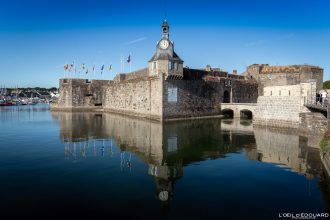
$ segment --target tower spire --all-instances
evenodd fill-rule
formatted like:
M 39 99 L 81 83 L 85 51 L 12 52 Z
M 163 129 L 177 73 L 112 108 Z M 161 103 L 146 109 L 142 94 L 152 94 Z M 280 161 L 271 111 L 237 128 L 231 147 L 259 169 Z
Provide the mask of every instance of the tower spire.
M 167 21 L 166 18 L 165 18 L 162 24 L 162 38 L 168 39 L 169 37 L 169 26 Z

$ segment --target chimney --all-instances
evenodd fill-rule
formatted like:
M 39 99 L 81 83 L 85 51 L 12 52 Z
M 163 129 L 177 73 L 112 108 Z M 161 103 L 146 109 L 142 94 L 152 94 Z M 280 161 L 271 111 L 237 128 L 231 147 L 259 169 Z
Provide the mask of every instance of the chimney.
M 232 74 L 235 75 L 237 75 L 237 70 L 233 70 Z

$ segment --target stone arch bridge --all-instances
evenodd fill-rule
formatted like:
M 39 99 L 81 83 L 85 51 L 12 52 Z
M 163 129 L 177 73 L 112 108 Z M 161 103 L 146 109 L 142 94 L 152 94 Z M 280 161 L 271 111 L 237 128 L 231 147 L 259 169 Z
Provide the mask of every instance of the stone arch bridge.
M 236 118 L 250 118 L 252 119 L 255 114 L 255 110 L 257 105 L 257 103 L 221 103 L 221 113 L 226 116 Z

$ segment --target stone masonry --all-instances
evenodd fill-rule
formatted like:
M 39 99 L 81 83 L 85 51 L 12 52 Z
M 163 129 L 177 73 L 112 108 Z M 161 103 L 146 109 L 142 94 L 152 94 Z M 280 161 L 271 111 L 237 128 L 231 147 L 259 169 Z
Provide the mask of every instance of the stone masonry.
M 61 79 L 60 82 L 59 93 L 60 91 L 60 98 L 51 106 L 52 110 L 69 110 L 67 111 L 78 110 L 93 109 L 102 107 L 102 102 L 104 93 L 103 86 L 109 85 L 109 81 L 105 80 L 94 80 L 90 81 L 85 79 Z
M 305 101 L 310 98 L 315 100 L 316 86 L 315 81 L 310 83 L 302 83 L 297 85 L 285 86 L 276 86 L 264 87 L 264 95 L 258 97 L 257 107 L 255 111 L 254 124 L 257 124 L 270 126 L 291 127 L 298 128 L 301 124 L 301 120 L 302 114 L 310 112 L 304 105 Z

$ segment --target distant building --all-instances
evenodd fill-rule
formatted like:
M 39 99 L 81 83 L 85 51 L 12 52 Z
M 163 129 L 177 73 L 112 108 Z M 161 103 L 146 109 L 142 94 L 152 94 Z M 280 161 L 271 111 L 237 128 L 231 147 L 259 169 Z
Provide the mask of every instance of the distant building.
M 40 96 L 37 96 L 41 99 L 45 99 L 47 100 L 51 99 L 52 96 L 51 95 L 49 92 L 38 92 L 38 95 Z

